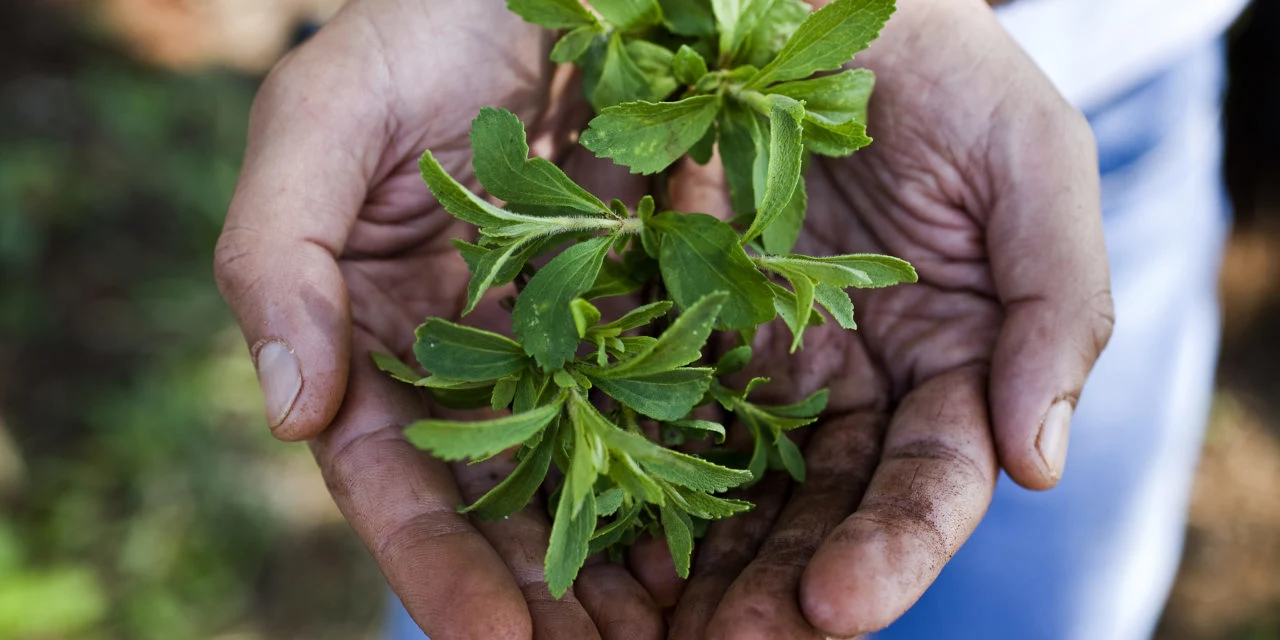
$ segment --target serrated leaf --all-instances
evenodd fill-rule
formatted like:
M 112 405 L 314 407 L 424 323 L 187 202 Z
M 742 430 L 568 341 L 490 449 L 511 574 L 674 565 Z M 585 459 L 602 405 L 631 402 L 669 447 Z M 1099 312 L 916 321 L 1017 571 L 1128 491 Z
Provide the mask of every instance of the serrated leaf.
M 818 304 L 825 308 L 842 328 L 853 330 L 858 328 L 854 319 L 854 306 L 847 292 L 835 286 L 820 283 L 815 289 L 815 298 Z
M 652 174 L 664 170 L 682 156 L 701 139 L 714 120 L 719 107 L 718 96 L 705 95 L 691 97 L 675 102 L 652 103 L 648 102 L 633 102 L 603 109 L 589 124 L 589 128 L 581 136 L 580 143 L 599 156 L 613 159 L 615 163 L 630 167 L 632 173 Z
M 807 328 L 815 297 L 815 282 L 804 272 L 787 267 L 783 268 L 775 263 L 770 268 L 785 277 L 791 285 L 795 299 L 791 319 L 787 323 L 793 333 L 793 340 L 790 346 L 790 352 L 794 353 L 802 345 L 803 331 Z
M 570 29 L 584 25 L 594 25 L 599 24 L 594 15 L 577 0 L 507 0 L 508 9 L 528 22 L 534 23 L 549 29 Z
M 661 24 L 663 20 L 662 10 L 657 0 L 591 0 L 590 4 L 610 23 L 616 28 L 624 30 L 634 30 L 653 25 Z
M 807 114 L 819 116 L 833 123 L 855 121 L 865 125 L 867 121 L 867 106 L 875 85 L 875 73 L 867 69 L 853 69 L 830 75 L 782 83 L 763 89 L 766 94 L 781 95 L 804 102 Z
M 575 505 L 562 497 L 555 514 L 544 564 L 544 573 L 550 593 L 557 599 L 563 596 L 572 584 L 587 557 L 590 547 L 590 539 L 596 524 L 594 494 L 588 492 L 581 505 Z M 578 517 L 573 517 L 571 512 L 575 506 L 579 506 Z
M 834 0 L 808 17 L 788 40 L 777 56 L 746 84 L 747 89 L 761 88 L 777 82 L 806 78 L 820 71 L 834 70 L 851 60 L 855 54 L 865 49 L 877 36 L 896 8 L 893 0 Z
M 681 316 L 654 342 L 634 356 L 612 367 L 595 371 L 594 375 L 616 379 L 641 377 L 667 372 L 695 361 L 701 357 L 701 351 L 727 299 L 726 292 L 715 291 L 708 294 L 689 306 Z
M 749 242 L 770 226 L 785 210 L 800 180 L 804 152 L 801 121 L 804 115 L 804 107 L 798 102 L 784 98 L 785 102 L 774 102 L 770 112 L 770 142 L 766 185 L 754 220 L 742 237 L 742 243 Z
M 918 281 L 918 276 L 912 265 L 904 260 L 890 256 L 874 254 L 850 254 L 825 257 L 808 257 L 807 259 L 825 263 L 841 265 L 864 273 L 870 278 L 870 283 L 859 288 L 877 288 L 906 283 L 914 283 Z
M 526 368 L 528 361 L 519 344 L 501 335 L 449 322 L 439 318 L 430 318 L 414 332 L 417 339 L 413 348 L 415 356 L 424 369 L 435 375 L 462 381 L 488 381 L 516 374 Z
M 370 352 L 370 356 L 378 369 L 388 374 L 394 379 L 412 384 L 420 380 L 423 376 L 396 357 L 389 354 L 378 352 Z
M 561 36 L 551 51 L 549 56 L 552 61 L 562 65 L 573 62 L 583 55 L 590 47 L 595 39 L 605 34 L 599 26 L 593 25 L 584 25 L 573 29 Z
M 751 346 L 747 345 L 742 345 L 730 350 L 723 355 L 715 365 L 715 372 L 717 376 L 724 376 L 733 374 L 743 370 L 749 363 L 751 359 L 753 351 Z
M 677 575 L 681 578 L 688 578 L 693 548 L 693 542 L 692 527 L 688 515 L 667 505 L 663 505 L 660 509 L 661 524 L 665 532 L 668 547 L 673 560 Z
M 612 515 L 621 507 L 623 500 L 627 495 L 625 491 L 619 487 L 613 487 L 596 496 L 596 513 L 597 517 L 607 517 Z
M 726 329 L 750 328 L 772 320 L 775 315 L 767 279 L 758 271 L 738 242 L 738 236 L 729 225 L 709 215 L 667 212 L 654 217 L 651 225 L 661 232 L 659 263 L 664 283 L 677 305 L 686 310 L 706 296 L 717 291 L 727 292 L 729 296 L 725 301 L 717 328 Z
M 736 57 L 736 61 L 762 68 L 779 53 L 789 38 L 808 17 L 812 11 L 812 7 L 802 0 L 774 0 L 766 12 L 746 38 Z
M 491 395 L 491 408 L 495 411 L 500 411 L 506 409 L 512 402 L 514 398 L 520 377 L 521 376 L 513 376 L 500 379 L 496 381 Z
M 756 211 L 756 201 L 753 172 L 758 148 L 767 149 L 767 137 L 764 132 L 763 121 L 758 115 L 733 101 L 727 101 L 717 118 L 716 125 L 721 162 L 724 168 L 732 209 L 739 215 L 747 215 Z
M 643 505 L 640 501 L 636 501 L 613 520 L 593 533 L 590 546 L 590 555 L 594 555 L 620 541 L 637 522 Z
M 700 165 L 705 165 L 709 163 L 714 154 L 717 135 L 716 127 L 713 122 L 713 125 L 708 127 L 703 137 L 692 147 L 688 150 L 688 156 L 695 162 Z
M 623 295 L 637 291 L 642 287 L 643 283 L 631 277 L 630 272 L 617 260 L 606 258 L 596 280 L 588 290 L 582 294 L 583 298 L 590 300 L 599 298 Z
M 410 424 L 405 430 L 405 437 L 418 448 L 430 451 L 434 456 L 443 460 L 457 460 L 490 456 L 523 442 L 544 428 L 560 414 L 563 401 L 558 401 L 527 412 L 490 420 L 478 421 L 422 420 Z
M 569 501 L 573 505 L 570 514 L 576 518 L 586 499 L 591 496 L 595 478 L 604 465 L 603 450 L 600 446 L 596 431 L 615 427 L 594 410 L 584 413 L 581 406 L 588 403 L 575 391 L 569 405 L 570 427 L 573 431 L 571 440 L 573 444 L 570 454 L 570 464 L 566 472 L 564 485 L 560 497 L 561 502 Z
M 458 238 L 454 238 L 449 241 L 459 252 L 468 266 L 469 271 L 474 273 L 479 262 L 491 249 L 474 244 Z
M 725 427 L 718 423 L 705 420 L 696 420 L 689 419 L 685 420 L 673 420 L 666 423 L 672 426 L 683 430 L 699 432 L 703 434 L 710 434 L 715 435 L 718 443 L 723 443 L 726 436 Z
M 524 125 L 512 112 L 485 106 L 473 122 L 470 138 L 474 155 L 473 164 L 477 179 L 490 195 L 510 203 L 549 207 L 565 207 L 595 215 L 612 215 L 610 209 L 599 199 L 575 183 L 557 166 L 542 158 L 530 158 Z
M 833 122 L 815 114 L 807 114 L 804 120 L 804 141 L 807 148 L 812 152 L 831 157 L 845 157 L 870 144 L 872 140 L 866 133 L 866 126 L 859 121 Z
M 571 301 L 587 290 L 595 280 L 613 238 L 604 235 L 581 242 L 565 250 L 545 266 L 531 279 L 519 296 L 512 312 L 513 330 L 526 352 L 536 360 L 539 366 L 547 370 L 558 369 L 576 353 L 579 339 L 572 316 Z
M 687 36 L 710 36 L 716 34 L 716 24 L 709 0 L 660 0 L 666 26 L 672 33 Z
M 708 73 L 708 66 L 706 60 L 695 50 L 687 45 L 681 45 L 674 57 L 672 64 L 672 71 L 677 81 L 682 84 L 691 85 L 697 82 L 699 78 Z
M 822 389 L 812 394 L 798 403 L 782 406 L 771 406 L 759 407 L 763 410 L 775 416 L 791 418 L 814 418 L 820 415 L 825 410 L 828 403 L 830 393 L 828 389 Z
M 741 500 L 721 498 L 704 493 L 690 490 L 682 487 L 673 487 L 674 491 L 682 502 L 682 506 L 690 515 L 700 518 L 713 520 L 726 518 L 749 510 L 754 507 L 751 503 Z
M 865 272 L 840 264 L 800 255 L 790 255 L 786 256 L 762 256 L 756 260 L 764 268 L 784 275 L 788 273 L 802 274 L 816 281 L 842 288 L 871 286 L 872 280 Z
M 739 485 L 749 479 L 749 474 L 741 470 L 725 468 L 697 457 L 667 449 L 637 434 L 614 428 L 598 434 L 607 445 L 635 458 L 642 466 L 645 471 L 660 479 L 682 486 L 701 491 L 720 492 Z
M 666 315 L 670 310 L 674 303 L 670 301 L 664 300 L 643 305 L 632 310 L 615 320 L 600 326 L 599 329 L 603 331 L 614 331 L 623 332 L 645 326 L 657 318 Z
M 544 434 L 535 448 L 519 462 L 514 470 L 501 482 L 469 506 L 459 510 L 462 513 L 474 512 L 484 520 L 498 520 L 520 511 L 527 506 L 541 487 L 549 469 L 556 438 L 554 432 Z M 549 427 L 550 432 L 558 428 L 554 424 Z
M 444 209 L 456 218 L 480 227 L 492 227 L 499 228 L 521 223 L 540 223 L 539 218 L 505 210 L 495 206 L 477 196 L 455 180 L 443 169 L 430 150 L 426 150 L 420 160 L 419 166 L 422 176 L 438 202 Z
M 638 462 L 631 456 L 624 453 L 612 451 L 612 462 L 609 466 L 608 477 L 621 486 L 631 495 L 640 501 L 656 504 L 661 504 L 665 501 L 662 489 L 640 466 Z
M 785 469 L 798 482 L 804 482 L 806 477 L 806 469 L 804 457 L 798 448 L 785 433 L 778 435 L 774 444 Z
M 512 409 L 514 413 L 521 413 L 532 409 L 539 404 L 539 400 L 549 381 L 547 377 L 530 370 L 519 378 L 513 400 Z
M 760 237 L 761 242 L 766 252 L 774 254 L 787 254 L 792 251 L 803 229 L 808 204 L 806 187 L 802 168 L 802 174 L 790 199 L 773 223 L 763 230 Z
M 711 380 L 711 369 L 697 368 L 681 368 L 650 375 L 635 377 L 614 377 L 592 376 L 590 369 L 586 372 L 596 387 L 625 406 L 656 420 L 665 421 L 674 421 L 685 417 L 703 399 Z

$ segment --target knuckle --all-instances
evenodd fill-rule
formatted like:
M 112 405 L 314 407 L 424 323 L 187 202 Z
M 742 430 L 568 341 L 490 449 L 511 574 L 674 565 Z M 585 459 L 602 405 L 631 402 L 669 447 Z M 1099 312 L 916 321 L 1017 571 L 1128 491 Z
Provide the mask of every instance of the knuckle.
M 1103 351 L 1109 342 L 1114 330 L 1116 320 L 1114 300 L 1110 289 L 1104 289 L 1092 296 L 1089 305 L 1091 338 L 1095 356 Z

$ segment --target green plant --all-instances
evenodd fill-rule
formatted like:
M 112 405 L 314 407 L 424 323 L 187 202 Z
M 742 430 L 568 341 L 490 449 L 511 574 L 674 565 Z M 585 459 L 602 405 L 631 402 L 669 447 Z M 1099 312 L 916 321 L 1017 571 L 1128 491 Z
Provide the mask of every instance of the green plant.
M 791 253 L 804 222 L 807 203 L 802 173 L 809 153 L 844 157 L 867 145 L 866 106 L 875 78 L 868 70 L 837 70 L 874 39 L 894 10 L 893 0 L 836 0 L 815 13 L 801 0 L 594 0 L 588 8 L 577 0 L 508 0 L 509 8 L 530 22 L 565 32 L 550 54 L 554 61 L 580 65 L 586 97 L 599 112 L 579 138 L 583 147 L 641 174 L 663 173 L 685 154 L 705 165 L 718 146 L 736 216 L 728 222 L 703 214 L 658 210 L 652 195 L 630 207 L 617 200 L 606 203 L 579 186 L 550 161 L 530 157 L 523 124 L 507 110 L 485 108 L 473 122 L 474 173 L 488 194 L 507 203 L 496 207 L 453 180 L 428 150 L 421 159 L 422 176 L 443 208 L 479 230 L 479 242 L 454 241 L 472 272 L 464 314 L 472 311 L 487 289 L 514 281 L 519 292 L 511 306 L 512 338 L 432 317 L 417 329 L 414 352 L 427 378 L 391 356 L 375 354 L 377 365 L 400 380 L 426 388 L 445 407 L 512 410 L 506 417 L 475 421 L 422 420 L 407 427 L 409 441 L 445 460 L 485 460 L 517 446 L 515 471 L 464 511 L 496 519 L 524 508 L 543 484 L 552 463 L 565 475 L 551 497 L 553 525 L 545 566 L 551 592 L 563 596 L 589 553 L 618 551 L 646 531 L 666 537 L 679 575 L 687 577 L 694 538 L 705 523 L 750 509 L 750 503 L 713 495 L 752 482 L 773 466 L 804 480 L 804 457 L 786 432 L 815 422 L 828 401 L 825 389 L 790 406 L 761 406 L 749 398 L 768 378 L 755 378 L 739 391 L 720 380 L 747 367 L 756 327 L 780 317 L 793 334 L 792 352 L 802 347 L 805 327 L 826 322 L 818 307 L 845 329 L 856 328 L 848 288 L 887 286 L 916 280 L 914 269 L 901 259 L 876 255 L 808 256 Z M 690 439 L 725 439 L 723 425 L 693 417 L 697 408 L 714 403 L 731 413 L 754 437 L 754 450 L 737 469 L 732 453 L 713 448 L 698 456 L 669 449 Z M 713 331 L 737 332 L 738 344 L 711 365 L 698 363 Z M 635 308 L 607 322 L 593 300 L 626 295 Z M 568 245 L 538 269 L 530 261 Z M 665 318 L 674 307 L 681 314 L 668 324 Z M 645 435 L 657 428 L 662 445 Z

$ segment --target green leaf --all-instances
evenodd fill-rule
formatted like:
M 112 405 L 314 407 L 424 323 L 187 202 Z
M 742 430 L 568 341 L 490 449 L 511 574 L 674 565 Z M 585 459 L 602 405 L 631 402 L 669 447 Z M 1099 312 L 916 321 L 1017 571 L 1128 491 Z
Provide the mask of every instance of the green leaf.
M 814 114 L 807 114 L 804 121 L 804 141 L 808 149 L 815 153 L 831 157 L 845 157 L 870 144 L 872 140 L 866 133 L 866 128 L 863 123 L 852 120 L 840 123 L 830 121 L 822 116 Z
M 689 574 L 693 544 L 692 526 L 687 514 L 676 510 L 667 505 L 663 505 L 660 509 L 661 522 L 666 535 L 667 544 L 672 557 L 677 575 L 681 578 L 688 578 Z
M 406 382 L 411 384 L 415 383 L 423 377 L 416 371 L 404 363 L 396 357 L 389 354 L 378 352 L 370 352 L 371 358 L 377 367 L 382 371 L 389 374 L 392 378 L 402 382 Z
M 716 117 L 720 102 L 717 96 L 706 95 L 690 97 L 676 102 L 651 103 L 647 102 L 633 102 L 603 109 L 589 124 L 589 129 L 582 134 L 580 143 L 598 156 L 610 158 L 616 163 L 630 167 L 632 173 L 652 174 L 664 170 L 683 155 L 702 138 Z
M 717 132 L 721 159 L 733 209 L 738 215 L 747 215 L 756 211 L 756 199 L 754 187 L 753 172 L 758 148 L 768 149 L 763 123 L 759 116 L 734 101 L 727 101 L 717 120 Z
M 764 229 L 761 234 L 761 241 L 766 251 L 773 254 L 786 254 L 792 251 L 803 229 L 807 207 L 807 194 L 802 168 L 802 174 L 790 199 L 779 215 L 775 218 L 774 222 Z
M 582 297 L 590 300 L 599 298 L 623 295 L 637 291 L 642 287 L 643 283 L 633 278 L 629 270 L 617 260 L 606 258 L 596 280 L 588 291 L 583 293 Z
M 565 64 L 573 62 L 583 55 L 589 48 L 595 39 L 604 35 L 603 29 L 597 25 L 585 25 L 570 30 L 558 40 L 550 53 L 550 59 L 559 64 Z
M 716 136 L 716 127 L 713 125 L 708 127 L 704 135 L 688 152 L 688 156 L 695 162 L 700 165 L 704 165 L 708 164 L 713 156 L 715 150 Z
M 722 64 L 736 60 L 738 51 L 775 0 L 710 0 L 717 21 L 720 37 L 719 44 Z
M 660 0 L 666 26 L 672 33 L 687 36 L 710 36 L 716 34 L 716 26 L 709 0 Z
M 695 361 L 701 357 L 701 351 L 728 296 L 725 292 L 716 291 L 708 294 L 687 308 L 675 322 L 654 342 L 633 357 L 610 368 L 594 371 L 594 375 L 616 379 L 642 377 L 667 372 Z
M 506 478 L 471 505 L 459 510 L 462 513 L 474 512 L 484 520 L 498 520 L 520 511 L 527 506 L 541 487 L 550 466 L 553 448 L 556 442 L 555 431 L 559 428 L 553 424 L 543 436 L 536 447 L 526 455 Z
M 705 420 L 682 419 L 684 420 L 673 420 L 666 423 L 681 430 L 698 432 L 702 434 L 710 434 L 715 436 L 718 443 L 723 443 L 726 436 L 726 432 L 724 426 L 718 423 Z
M 596 215 L 612 215 L 610 209 L 599 199 L 575 183 L 557 166 L 542 158 L 530 158 L 524 126 L 514 114 L 504 109 L 484 107 L 473 122 L 470 138 L 474 156 L 473 164 L 477 178 L 490 195 L 511 203 L 550 207 L 565 207 Z
M 648 324 L 657 318 L 666 315 L 674 304 L 670 301 L 664 300 L 643 305 L 632 310 L 621 317 L 615 320 L 600 326 L 599 330 L 615 330 L 621 332 L 635 329 Z
M 574 28 L 585 25 L 597 25 L 598 21 L 593 14 L 577 0 L 507 0 L 508 9 L 527 21 L 553 30 Z
M 500 411 L 506 409 L 513 401 L 521 375 L 508 377 L 502 378 L 496 381 L 491 396 L 491 408 L 495 411 Z
M 653 100 L 659 98 L 652 95 L 652 88 L 650 79 L 632 57 L 618 32 L 614 32 L 609 40 L 600 76 L 590 96 L 593 107 L 599 112 L 608 107 L 640 100 Z
M 771 133 L 768 162 L 767 183 L 755 218 L 750 227 L 742 237 L 742 243 L 751 241 L 772 224 L 785 210 L 800 180 L 804 154 L 801 121 L 805 109 L 800 103 L 784 98 L 785 102 L 775 102 L 770 112 L 770 129 Z
M 802 0 L 774 0 L 764 15 L 746 38 L 736 58 L 739 62 L 762 68 L 779 53 L 789 38 L 812 12 L 811 6 Z
M 907 283 L 914 283 L 918 281 L 918 276 L 914 268 L 906 261 L 890 256 L 874 254 L 851 254 L 825 257 L 804 257 L 808 260 L 843 266 L 866 274 L 870 280 L 870 284 L 854 285 L 863 288 L 878 288 Z
M 679 499 L 683 502 L 682 506 L 690 515 L 705 519 L 721 519 L 750 510 L 754 506 L 749 502 L 741 500 L 721 498 L 681 487 L 673 487 L 674 491 Z
M 581 298 L 574 298 L 570 303 L 570 308 L 574 323 L 580 338 L 586 336 L 588 331 L 592 328 L 599 322 L 601 315 L 599 310 L 592 304 Z
M 798 482 L 804 482 L 806 477 L 806 470 L 804 457 L 798 448 L 785 433 L 778 435 L 774 442 L 777 451 L 785 469 Z
M 687 45 L 681 45 L 673 60 L 672 69 L 676 79 L 680 84 L 691 85 L 696 83 L 699 78 L 708 73 L 707 61 L 695 50 Z
M 405 437 L 418 448 L 428 450 L 435 456 L 443 460 L 460 460 L 466 458 L 478 458 L 494 455 L 523 442 L 540 431 L 559 415 L 563 404 L 561 400 L 527 412 L 490 420 L 477 421 L 421 420 L 409 425 L 405 430 Z
M 480 227 L 501 227 L 524 222 L 541 223 L 537 217 L 520 214 L 502 209 L 491 204 L 468 190 L 456 181 L 443 169 L 430 150 L 424 152 L 419 164 L 423 178 L 441 206 L 456 218 Z
M 599 529 L 591 536 L 590 555 L 598 553 L 618 542 L 636 525 L 643 506 L 639 500 L 632 502 L 630 506 L 620 514 L 611 522 Z
M 620 30 L 634 30 L 653 25 L 661 24 L 663 20 L 662 10 L 657 0 L 591 0 L 590 4 L 610 23 Z
M 749 480 L 749 473 L 720 466 L 703 459 L 664 448 L 640 435 L 615 428 L 598 433 L 607 445 L 635 458 L 652 475 L 666 481 L 700 491 L 720 492 Z
M 627 494 L 624 490 L 619 487 L 613 487 L 596 496 L 596 513 L 597 517 L 607 517 L 612 515 L 621 507 L 623 500 Z
M 717 376 L 724 376 L 739 372 L 744 369 L 750 362 L 752 355 L 752 347 L 748 345 L 743 345 L 726 352 L 715 365 L 715 372 Z
M 855 122 L 867 124 L 867 106 L 875 84 L 875 73 L 867 69 L 853 69 L 830 75 L 778 84 L 764 90 L 765 94 L 781 95 L 804 102 L 807 114 L 819 116 L 832 123 Z
M 817 72 L 836 69 L 851 60 L 855 54 L 865 49 L 876 38 L 895 9 L 894 0 L 835 0 L 814 13 L 798 28 L 775 58 L 747 83 L 746 89 L 761 88 L 777 82 L 806 78 Z
M 829 389 L 822 389 L 812 394 L 800 402 L 790 405 L 760 407 L 765 411 L 775 416 L 793 418 L 813 418 L 819 416 L 826 408 L 830 394 Z
M 793 354 L 802 344 L 803 331 L 808 326 L 815 296 L 815 281 L 801 269 L 792 267 L 790 263 L 785 262 L 785 257 L 769 262 L 762 258 L 760 262 L 767 268 L 783 276 L 792 286 L 791 314 L 783 312 L 784 321 L 792 331 L 794 336 L 790 349 Z M 775 296 L 775 306 L 785 303 L 781 297 Z
M 703 399 L 711 380 L 711 369 L 695 368 L 680 368 L 669 371 L 640 377 L 611 377 L 593 376 L 591 370 L 585 371 L 595 386 L 611 397 L 634 410 L 656 420 L 665 421 L 674 421 L 685 417 Z
M 589 403 L 575 390 L 570 401 L 569 412 L 572 435 L 571 461 L 566 472 L 564 485 L 560 497 L 561 502 L 569 501 L 573 506 L 570 513 L 576 518 L 585 498 L 591 496 L 596 476 L 605 463 L 604 452 L 600 446 L 596 431 L 615 427 L 593 409 L 584 414 L 582 406 Z
M 843 265 L 801 255 L 791 255 L 787 256 L 763 256 L 755 260 L 764 268 L 784 275 L 788 273 L 805 275 L 814 280 L 841 288 L 854 287 L 867 287 L 872 285 L 872 280 L 865 272 Z
M 711 216 L 703 214 L 683 214 L 668 212 L 654 217 L 651 224 L 662 233 L 659 262 L 663 280 L 676 304 L 686 310 L 709 294 L 718 291 L 728 292 L 717 328 L 728 329 L 750 328 L 772 320 L 775 314 L 767 280 L 756 268 L 739 244 L 737 235 L 731 227 Z
M 537 361 L 538 365 L 547 370 L 557 369 L 574 356 L 580 341 L 572 315 L 571 301 L 580 295 L 594 283 L 613 238 L 602 236 L 581 242 L 565 250 L 540 270 L 529 282 L 519 296 L 512 312 L 513 331 L 522 344 L 525 351 Z
M 452 323 L 439 318 L 430 318 L 414 332 L 417 339 L 414 345 L 414 353 L 422 367 L 434 375 L 461 381 L 488 381 L 516 374 L 526 368 L 528 361 L 519 344 L 501 335 Z
M 854 306 L 847 292 L 837 287 L 823 283 L 819 283 L 815 290 L 815 298 L 818 304 L 825 308 L 842 328 L 853 330 L 857 328 L 854 318 Z
M 544 570 L 549 590 L 554 597 L 561 598 L 572 584 L 587 557 L 590 546 L 590 539 L 596 525 L 594 494 L 588 492 L 585 499 L 579 506 L 562 497 L 555 514 L 547 552 L 544 563 Z M 571 513 L 575 506 L 580 508 L 575 518 Z
M 645 76 L 649 86 L 649 93 L 645 96 L 639 96 L 635 99 L 660 101 L 672 93 L 679 86 L 673 74 L 674 52 L 660 45 L 641 39 L 634 39 L 627 42 L 625 46 L 628 54 Z

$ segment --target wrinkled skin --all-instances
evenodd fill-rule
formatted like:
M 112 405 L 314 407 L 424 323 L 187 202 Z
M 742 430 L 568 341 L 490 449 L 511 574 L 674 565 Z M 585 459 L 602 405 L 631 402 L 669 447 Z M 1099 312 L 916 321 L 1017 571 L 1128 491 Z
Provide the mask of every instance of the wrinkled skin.
M 481 105 L 506 106 L 528 123 L 534 152 L 558 160 L 577 181 L 603 197 L 635 202 L 651 185 L 568 143 L 589 115 L 575 91 L 544 60 L 551 36 L 507 13 L 501 0 L 356 0 L 271 74 L 255 103 L 245 164 L 217 254 L 218 282 L 256 353 L 266 340 L 286 343 L 297 360 L 303 382 L 295 400 L 267 410 L 274 434 L 283 440 L 308 440 L 332 494 L 417 622 L 434 638 L 657 638 L 668 632 L 661 608 L 676 605 L 669 632 L 677 638 L 798 638 L 853 635 L 885 626 L 915 601 L 979 521 L 991 497 L 998 465 L 1024 486 L 1048 489 L 1060 478 L 1066 441 L 1042 455 L 1040 428 L 1055 401 L 1073 404 L 1110 331 L 1110 302 L 1100 226 L 1096 166 L 1090 132 L 976 0 L 906 0 L 880 42 L 858 60 L 881 74 L 871 111 L 873 146 L 850 159 L 815 161 L 809 175 L 810 226 L 797 251 L 816 253 L 876 251 L 905 257 L 920 270 L 921 284 L 857 295 L 859 333 L 826 326 L 807 333 L 805 351 L 788 356 L 789 334 L 780 325 L 760 331 L 754 365 L 776 380 L 764 390 L 786 400 L 830 385 L 829 414 L 806 435 L 809 480 L 796 488 L 771 478 L 754 489 L 757 511 L 715 526 L 699 549 L 691 582 L 680 585 L 660 547 L 638 548 L 628 568 L 597 562 L 585 568 L 571 593 L 559 602 L 549 597 L 541 573 L 549 523 L 539 504 L 496 524 L 467 519 L 453 509 L 496 483 L 503 464 L 447 466 L 413 449 L 399 435 L 403 424 L 432 412 L 416 394 L 374 370 L 364 354 L 378 349 L 409 358 L 413 328 L 427 316 L 456 316 L 465 297 L 466 267 L 447 240 L 467 231 L 438 207 L 418 176 L 416 158 L 430 147 L 452 174 L 471 184 L 467 131 Z M 723 188 L 714 171 L 687 165 L 672 181 L 676 208 L 724 214 Z M 487 303 L 467 322 L 501 328 L 503 311 Z

